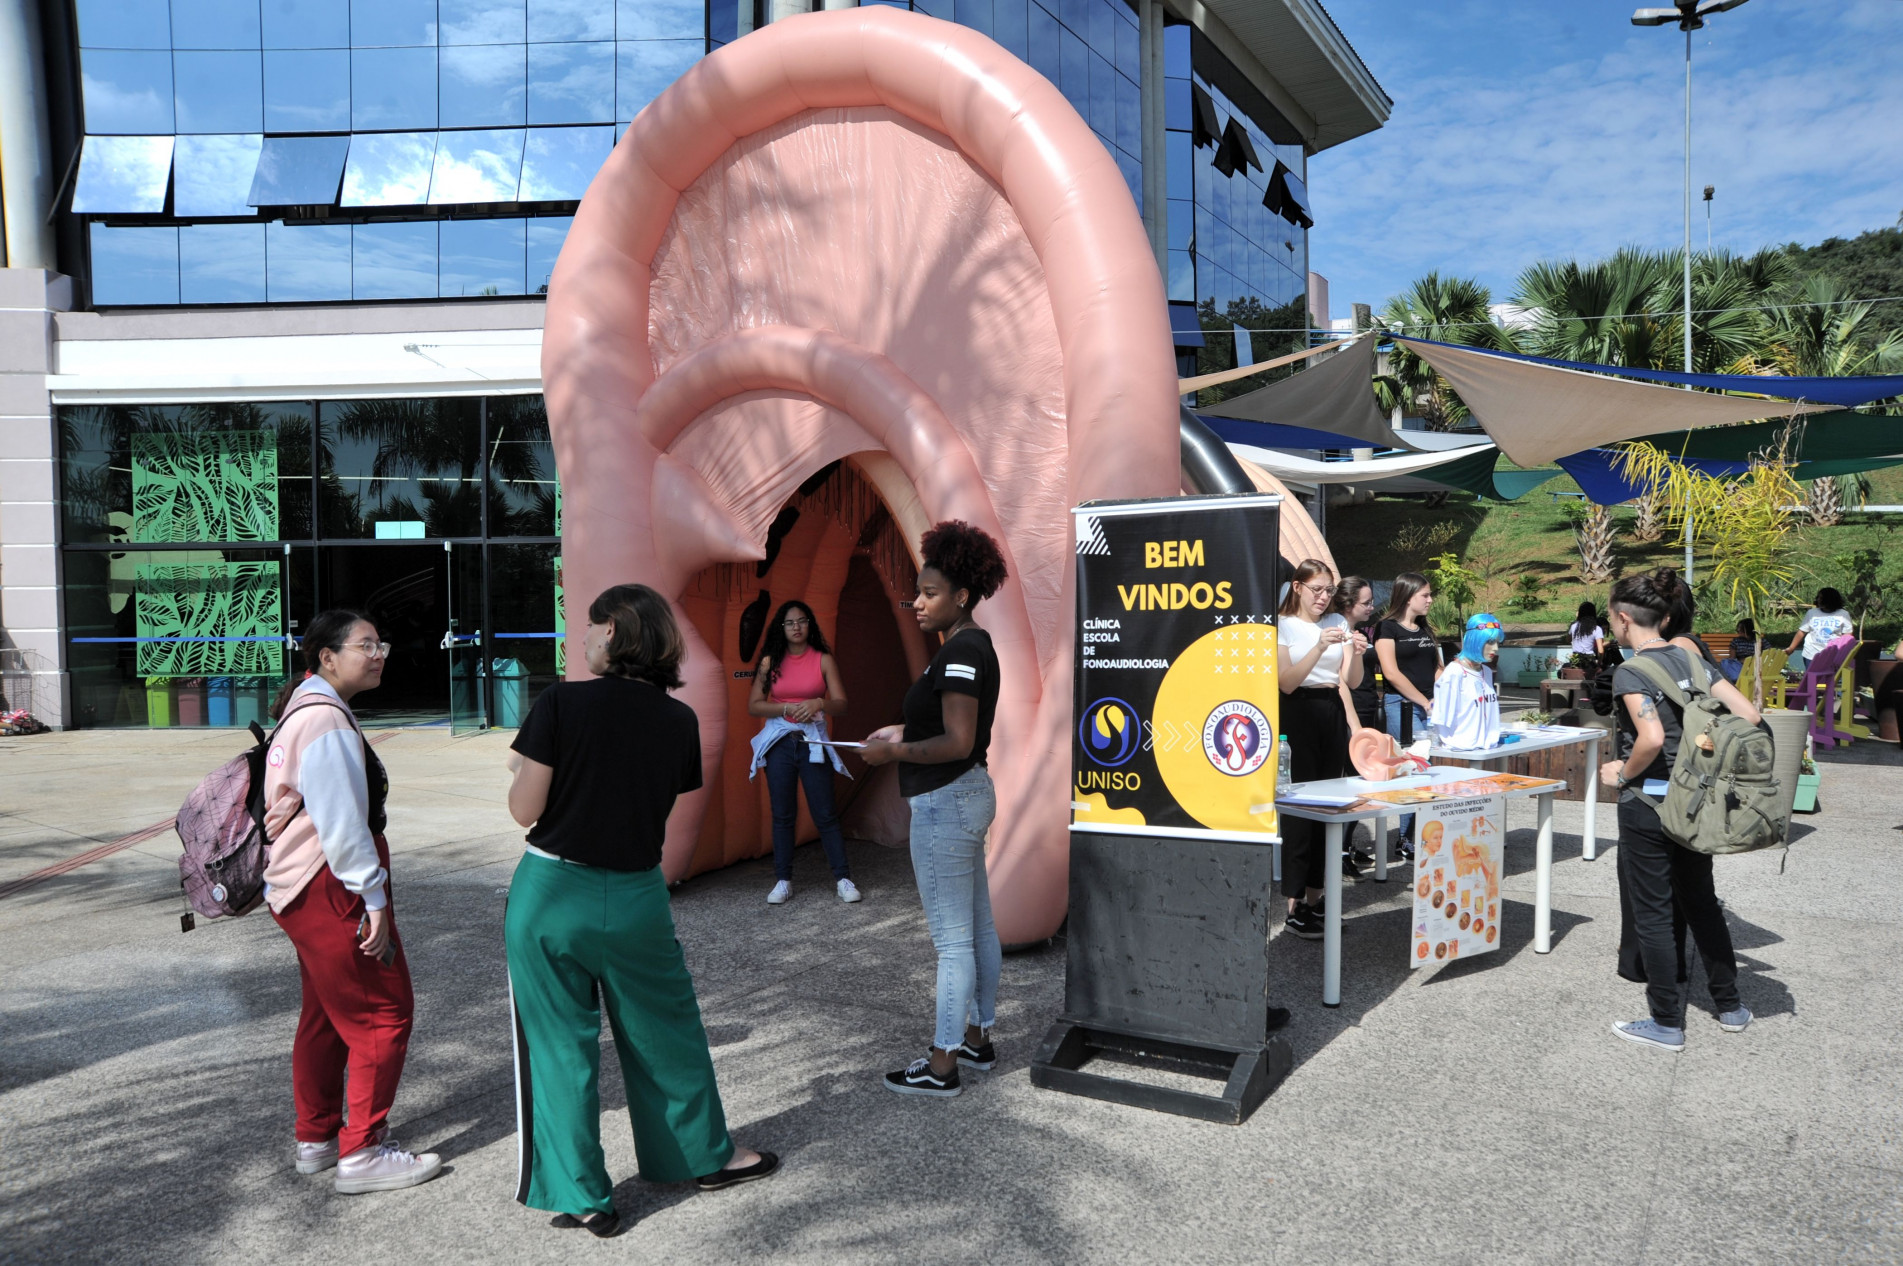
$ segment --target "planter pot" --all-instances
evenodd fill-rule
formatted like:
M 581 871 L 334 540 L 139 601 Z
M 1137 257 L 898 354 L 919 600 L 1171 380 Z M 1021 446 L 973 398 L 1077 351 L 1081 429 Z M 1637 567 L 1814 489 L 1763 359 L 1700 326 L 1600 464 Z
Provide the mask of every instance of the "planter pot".
M 1821 774 L 1799 774 L 1797 781 L 1797 792 L 1793 808 L 1794 813 L 1815 813 L 1819 811 L 1818 794 L 1821 783 Z
M 1774 772 L 1790 797 L 1789 803 L 1795 804 L 1802 770 L 1802 761 L 1812 717 L 1808 712 L 1799 710 L 1765 708 L 1763 715 L 1772 732 L 1775 748 Z
M 1523 688 L 1536 688 L 1541 681 L 1548 679 L 1548 674 L 1543 670 L 1535 669 L 1523 671 L 1517 674 L 1516 680 L 1518 685 Z
M 1584 680 L 1586 676 L 1584 669 L 1570 666 L 1561 669 L 1558 675 L 1560 680 Z

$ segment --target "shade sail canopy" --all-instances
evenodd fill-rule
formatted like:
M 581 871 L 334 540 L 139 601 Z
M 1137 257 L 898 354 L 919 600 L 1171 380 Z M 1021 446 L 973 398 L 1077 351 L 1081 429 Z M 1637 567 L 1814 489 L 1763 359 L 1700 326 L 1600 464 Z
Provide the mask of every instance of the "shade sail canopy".
M 1390 477 L 1418 475 L 1463 460 L 1467 455 L 1464 450 L 1402 454 L 1359 461 L 1322 461 L 1231 442 L 1229 448 L 1243 462 L 1257 466 L 1282 479 L 1315 484 L 1371 484 Z M 1489 454 L 1495 451 L 1492 445 L 1482 445 Z
M 1669 430 L 1686 430 L 1831 410 L 1824 404 L 1773 402 L 1689 391 L 1530 362 L 1522 358 L 1397 336 L 1432 366 L 1456 390 L 1480 424 L 1514 463 L 1531 468 L 1582 450 Z
M 1589 500 L 1601 505 L 1616 505 L 1640 496 L 1644 488 L 1623 474 L 1623 452 L 1615 449 L 1596 448 L 1559 458 L 1559 465 L 1575 479 Z M 1903 454 L 1888 456 L 1876 456 L 1799 462 L 1792 472 L 1793 477 L 1801 481 L 1903 465 Z M 1716 477 L 1742 474 L 1749 469 L 1750 461 L 1687 457 L 1682 463 L 1691 469 Z
M 1305 371 L 1246 394 L 1198 409 L 1214 428 L 1220 417 L 1301 428 L 1349 438 L 1353 446 L 1415 449 L 1414 445 L 1397 433 L 1374 399 L 1372 383 L 1374 372 L 1375 340 L 1368 336 L 1355 339 L 1329 357 L 1315 361 Z
M 1806 417 L 1794 431 L 1790 456 L 1804 462 L 1831 461 L 1903 454 L 1903 417 L 1842 411 Z M 1692 431 L 1669 432 L 1639 438 L 1674 457 L 1737 461 L 1745 461 L 1777 444 L 1787 423 L 1780 421 Z
M 1304 427 L 1251 421 L 1199 413 L 1198 417 L 1217 435 L 1227 442 L 1274 449 L 1347 449 L 1371 447 L 1368 442 L 1358 438 Z
M 1498 470 L 1500 451 L 1494 445 L 1484 445 L 1476 451 L 1464 452 L 1455 460 L 1426 472 L 1421 477 L 1445 487 L 1473 492 L 1485 498 L 1504 502 L 1516 500 L 1566 472 L 1552 468 L 1529 470 Z

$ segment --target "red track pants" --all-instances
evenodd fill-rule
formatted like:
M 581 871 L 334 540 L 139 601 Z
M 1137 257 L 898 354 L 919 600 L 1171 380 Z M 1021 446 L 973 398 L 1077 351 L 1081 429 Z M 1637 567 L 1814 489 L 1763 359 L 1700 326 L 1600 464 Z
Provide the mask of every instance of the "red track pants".
M 360 895 L 350 893 L 326 865 L 276 918 L 297 950 L 302 988 L 302 1008 L 292 1055 L 297 1141 L 322 1143 L 336 1136 L 343 1157 L 379 1139 L 393 1101 L 405 1060 L 413 1016 L 413 994 L 407 962 L 394 922 L 393 897 L 389 908 L 396 954 L 390 966 L 359 952 L 357 930 L 365 909 Z M 374 841 L 387 874 L 390 862 L 387 841 L 380 834 Z M 344 1126 L 346 1070 L 348 1074 L 349 1120 Z

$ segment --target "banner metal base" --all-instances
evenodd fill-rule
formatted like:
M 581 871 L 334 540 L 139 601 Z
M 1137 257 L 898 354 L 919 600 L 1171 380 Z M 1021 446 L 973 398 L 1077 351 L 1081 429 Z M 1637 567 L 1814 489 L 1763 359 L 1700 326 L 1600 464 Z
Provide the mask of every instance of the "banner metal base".
M 1274 1037 L 1259 1047 L 1242 1051 L 1215 1049 L 1162 1039 L 1090 1028 L 1070 1020 L 1059 1020 L 1050 1028 L 1032 1060 L 1030 1075 L 1033 1086 L 1228 1125 L 1239 1125 L 1249 1117 L 1292 1070 L 1292 1053 L 1287 1041 Z M 1223 1083 L 1219 1093 L 1208 1094 L 1107 1075 L 1119 1062 L 1206 1078 Z

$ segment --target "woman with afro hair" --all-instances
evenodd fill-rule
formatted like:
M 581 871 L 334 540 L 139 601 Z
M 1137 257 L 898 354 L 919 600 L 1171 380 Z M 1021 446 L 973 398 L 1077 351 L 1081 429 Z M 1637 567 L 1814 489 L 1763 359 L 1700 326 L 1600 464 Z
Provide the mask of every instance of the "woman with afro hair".
M 972 618 L 972 608 L 998 590 L 1008 577 L 1001 549 L 987 533 L 959 520 L 940 522 L 922 536 L 915 615 L 923 632 L 943 634 L 943 644 L 926 671 L 910 688 L 902 701 L 903 724 L 885 727 L 870 735 L 862 754 L 869 765 L 898 762 L 900 789 L 911 807 L 910 847 L 915 876 L 938 957 L 934 1043 L 927 1055 L 884 1077 L 887 1088 L 899 1094 L 950 1097 L 960 1094 L 959 1064 L 988 1071 L 996 1061 L 991 1038 L 1002 953 L 992 917 L 985 864 L 985 839 L 996 812 L 996 794 L 985 763 L 1000 686 L 999 665 L 990 637 Z

